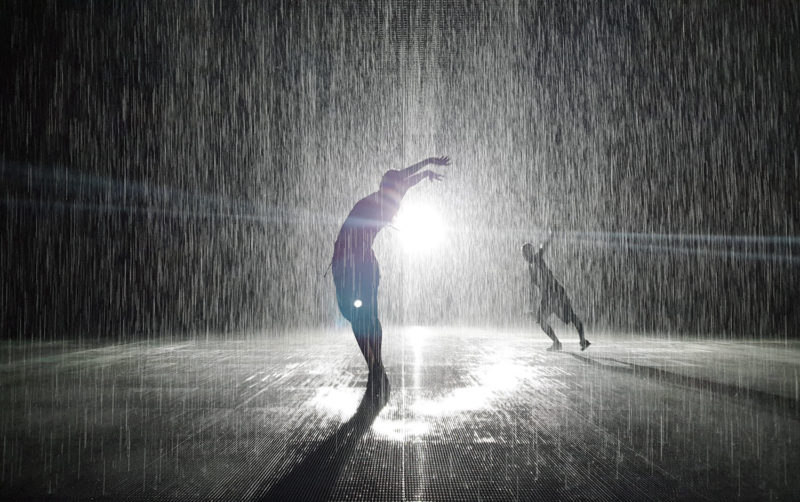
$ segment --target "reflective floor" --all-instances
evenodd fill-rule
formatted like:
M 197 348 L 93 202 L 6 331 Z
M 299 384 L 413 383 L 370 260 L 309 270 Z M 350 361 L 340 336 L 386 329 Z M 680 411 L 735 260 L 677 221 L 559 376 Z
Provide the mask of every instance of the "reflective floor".
M 800 490 L 800 413 L 799 404 L 800 348 L 799 343 L 670 341 L 588 332 L 592 347 L 580 353 L 575 333 L 563 333 L 564 353 L 547 353 L 548 339 L 541 333 L 449 328 L 386 328 L 384 355 L 393 391 L 382 410 L 362 403 L 367 371 L 348 330 L 259 337 L 237 342 L 142 343 L 90 348 L 66 344 L 22 344 L 3 342 L 0 346 L 0 431 L 2 442 L 1 499 L 82 498 L 181 500 L 498 500 L 795 499 Z

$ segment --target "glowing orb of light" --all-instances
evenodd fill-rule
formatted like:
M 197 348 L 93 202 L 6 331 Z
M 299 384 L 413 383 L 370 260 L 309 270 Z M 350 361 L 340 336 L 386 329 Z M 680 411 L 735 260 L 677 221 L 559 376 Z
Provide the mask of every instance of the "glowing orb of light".
M 446 228 L 440 215 L 435 209 L 428 206 L 410 204 L 402 207 L 395 220 L 394 225 L 399 231 L 401 242 L 406 251 L 414 254 L 428 252 L 437 248 L 444 240 Z
M 361 300 L 360 299 L 356 299 L 353 304 L 355 308 L 360 308 L 363 304 Z

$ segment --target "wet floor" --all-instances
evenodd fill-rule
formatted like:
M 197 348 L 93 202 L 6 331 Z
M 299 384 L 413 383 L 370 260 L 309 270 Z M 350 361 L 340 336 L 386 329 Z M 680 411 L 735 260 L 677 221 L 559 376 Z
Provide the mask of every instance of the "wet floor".
M 798 392 L 800 345 L 796 342 L 671 341 L 588 332 L 592 347 L 580 353 L 576 337 L 564 336 L 564 353 L 546 353 L 547 341 L 543 333 L 467 328 L 387 328 L 383 354 L 393 387 L 388 403 L 380 410 L 360 405 L 366 381 L 365 367 L 352 337 L 346 330 L 249 337 L 245 341 L 148 342 L 98 347 L 3 342 L 0 352 L 0 422 L 3 444 L 0 498 L 89 497 L 195 500 L 331 499 L 335 500 L 716 499 L 792 499 L 800 490 L 800 414 Z

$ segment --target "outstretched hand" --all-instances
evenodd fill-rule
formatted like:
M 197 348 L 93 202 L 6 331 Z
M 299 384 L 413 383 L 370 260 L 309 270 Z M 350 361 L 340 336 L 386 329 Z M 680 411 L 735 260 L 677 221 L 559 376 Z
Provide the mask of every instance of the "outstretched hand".
M 430 163 L 436 165 L 442 166 L 446 166 L 450 164 L 450 159 L 447 155 L 442 157 L 431 157 L 429 160 Z
M 429 181 L 442 181 L 444 178 L 444 176 L 440 174 L 436 173 L 432 171 L 427 171 Z

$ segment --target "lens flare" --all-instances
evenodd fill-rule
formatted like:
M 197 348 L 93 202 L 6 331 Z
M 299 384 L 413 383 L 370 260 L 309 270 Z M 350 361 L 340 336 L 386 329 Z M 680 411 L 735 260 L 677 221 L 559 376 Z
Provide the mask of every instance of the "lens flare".
M 408 252 L 413 254 L 430 252 L 440 246 L 445 238 L 446 227 L 438 211 L 430 206 L 418 205 L 408 205 L 402 207 L 395 220 L 395 227 L 400 231 L 400 238 L 404 249 Z

